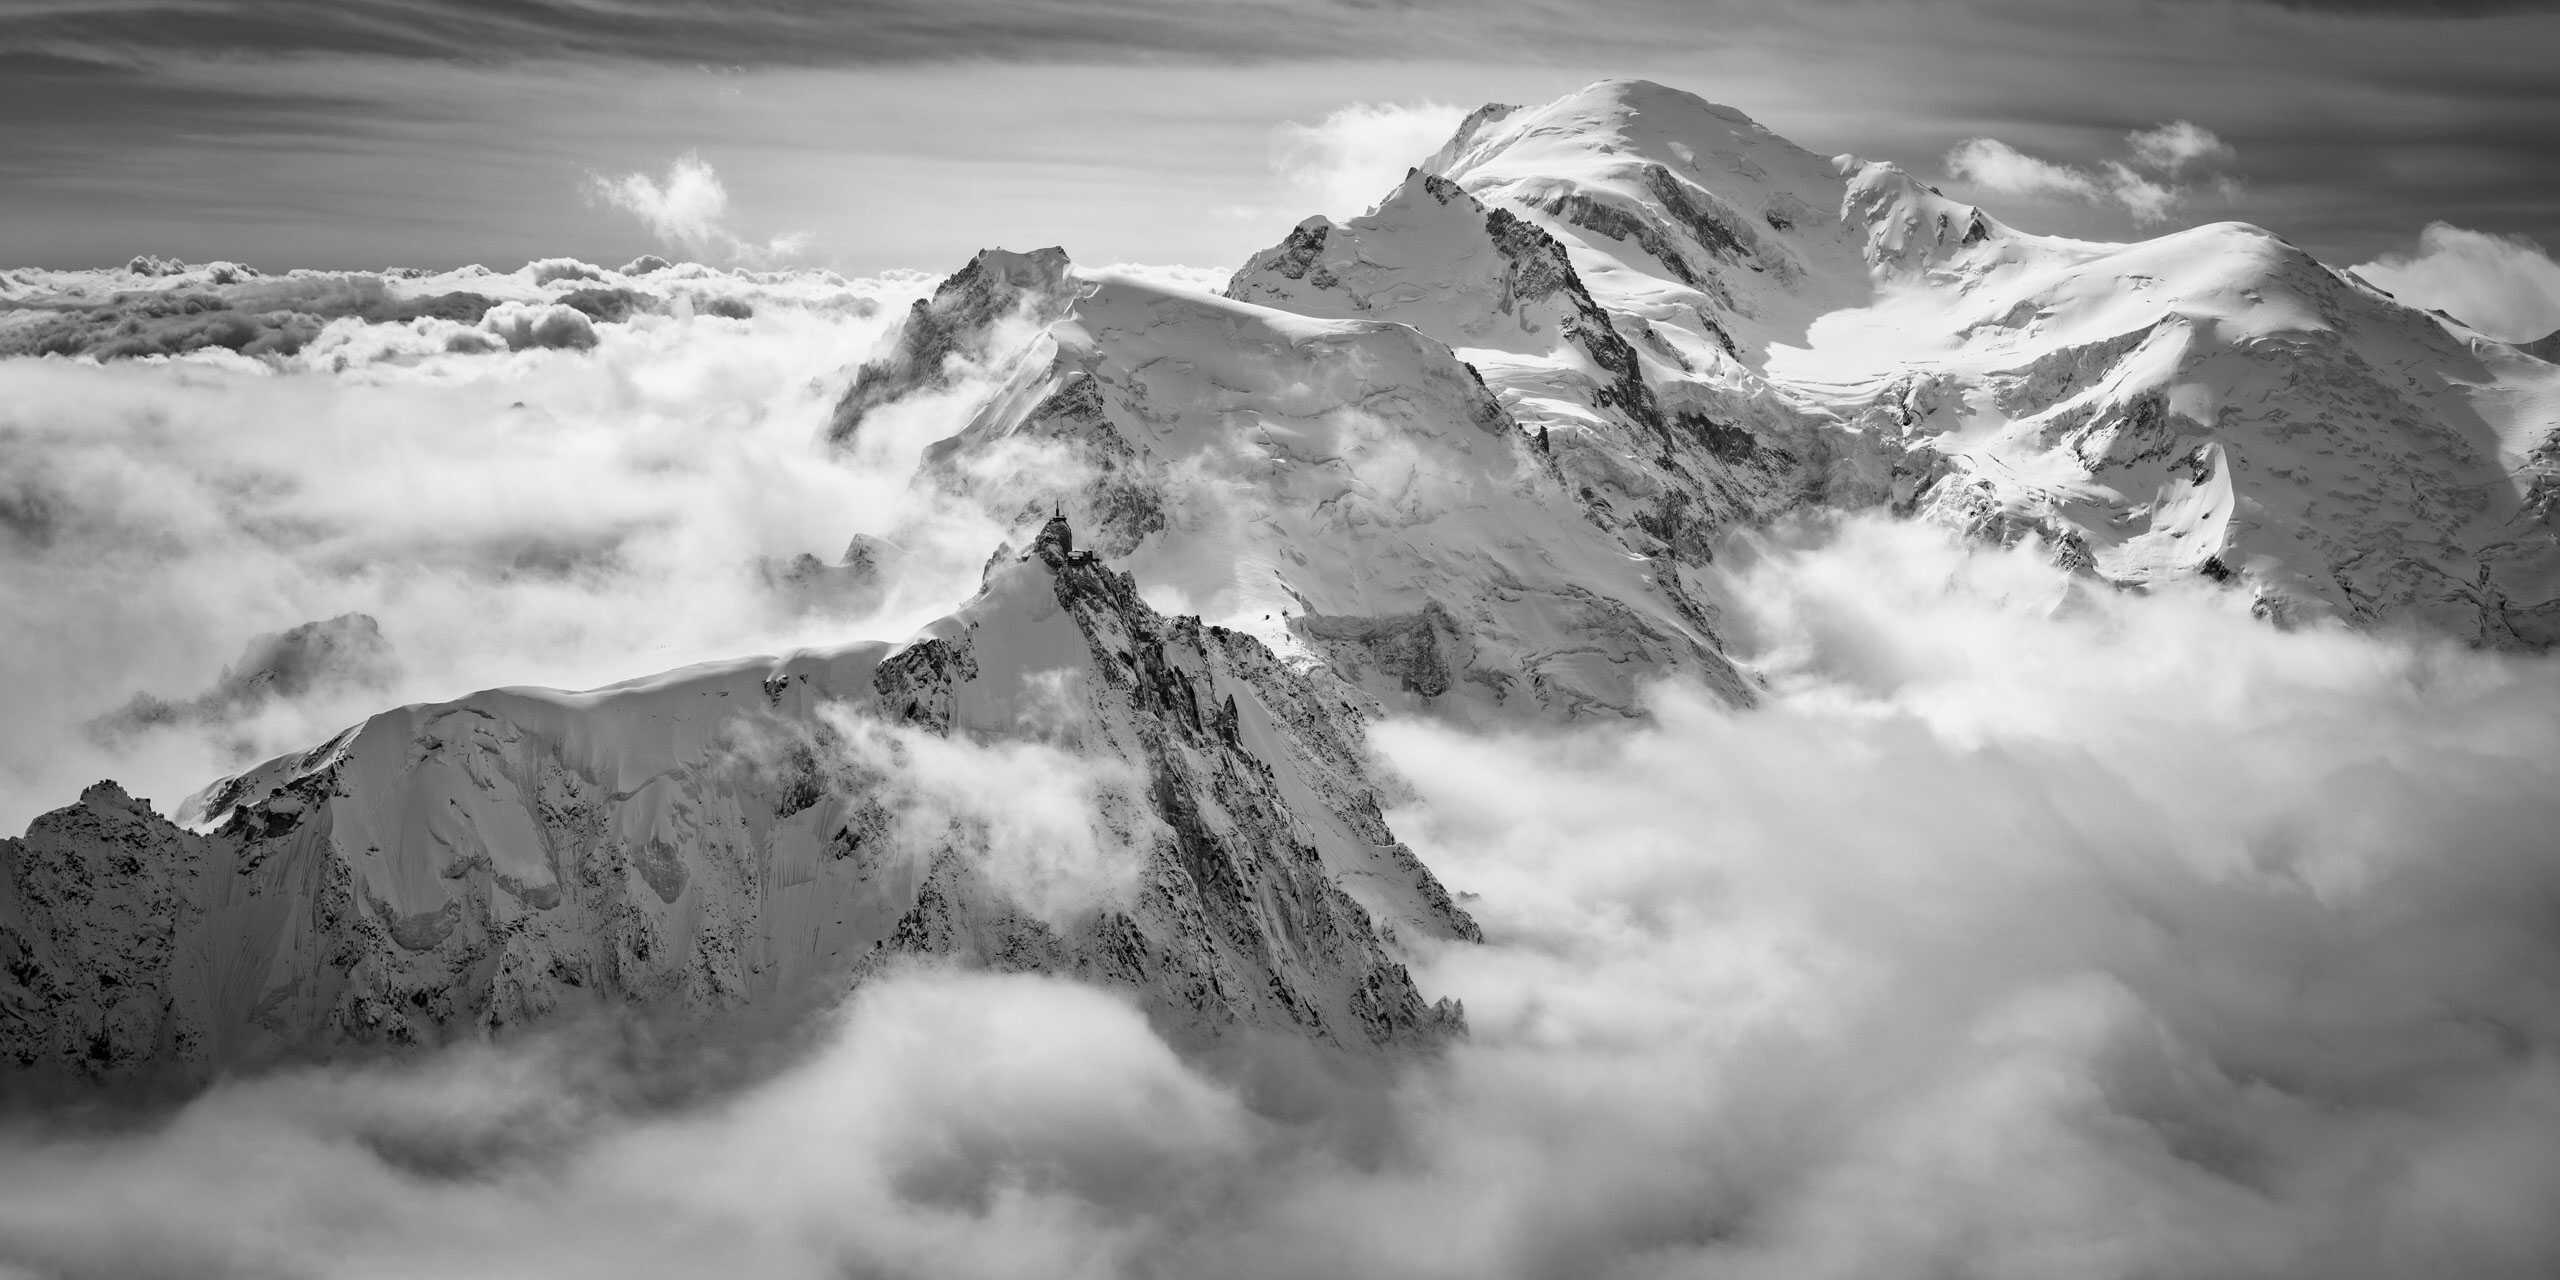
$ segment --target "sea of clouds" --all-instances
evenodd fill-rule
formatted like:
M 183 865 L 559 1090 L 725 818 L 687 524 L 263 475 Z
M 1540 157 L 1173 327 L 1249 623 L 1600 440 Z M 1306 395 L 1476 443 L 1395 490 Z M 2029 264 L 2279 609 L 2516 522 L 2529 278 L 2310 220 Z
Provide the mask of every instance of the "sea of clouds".
M 849 368 L 931 281 L 923 276 L 851 281 L 823 272 L 737 273 L 643 261 L 620 271 L 555 259 L 508 273 L 241 276 L 227 267 L 15 275 L 0 334 L 45 331 L 79 354 L 0 359 L 0 618 L 0 687 L 10 690 L 0 740 L 0 829 L 12 831 L 110 775 L 167 810 L 214 777 L 314 742 L 383 707 L 515 683 L 584 688 L 706 660 L 905 634 L 967 598 L 1003 531 L 983 516 L 909 484 L 923 446 L 958 429 L 975 381 L 876 414 L 849 449 L 823 443 L 825 418 Z M 231 316 L 262 334 L 310 330 L 290 348 L 254 341 L 119 353 L 113 342 L 167 335 L 170 317 Z M 858 534 L 895 566 L 867 591 L 816 591 Z M 191 313 L 170 298 L 224 302 Z
M 2264 624 L 2212 587 L 2122 594 L 2056 572 L 2035 549 L 1969 547 L 1927 527 L 1861 516 L 1746 538 L 1722 557 L 1726 621 L 1771 693 L 1749 712 L 1667 684 L 1648 723 L 1502 735 L 1397 720 L 1373 735 L 1403 797 L 1389 818 L 1483 923 L 1488 942 L 1427 947 L 1415 968 L 1425 994 L 1464 999 L 1472 1034 L 1436 1058 L 1389 1065 L 1253 1038 L 1185 1058 L 1115 994 L 1057 979 L 919 967 L 867 984 L 807 1043 L 702 1086 L 703 1063 L 581 1028 L 385 1065 L 303 1069 L 225 1082 L 171 1112 L 11 1114 L 0 1126 L 0 1271 L 42 1275 L 1938 1277 L 2550 1276 L 2560 1259 L 2560 668 L 2430 641 Z M 7 687 L 36 695 L 7 731 L 12 805 L 109 763 L 70 728 L 132 687 L 199 688 L 251 631 L 362 606 L 404 659 L 403 696 L 486 679 L 579 683 L 880 619 L 804 624 L 744 565 L 868 531 L 936 528 L 958 549 L 974 530 L 899 496 L 931 407 L 864 461 L 820 453 L 827 375 L 872 318 L 756 312 L 764 328 L 631 329 L 583 353 L 526 350 L 300 379 L 228 363 L 1 369 L 12 475 L 41 477 L 53 541 L 10 546 L 9 587 L 49 606 L 9 622 Z M 319 697 L 226 732 L 297 743 L 347 708 Z

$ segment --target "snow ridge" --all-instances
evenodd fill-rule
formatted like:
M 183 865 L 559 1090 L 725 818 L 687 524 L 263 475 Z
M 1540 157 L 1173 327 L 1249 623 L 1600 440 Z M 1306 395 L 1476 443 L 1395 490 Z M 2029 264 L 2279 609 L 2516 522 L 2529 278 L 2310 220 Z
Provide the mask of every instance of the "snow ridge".
M 1721 637 L 1712 563 L 1722 534 L 1808 509 L 1886 506 L 2002 543 L 2033 539 L 2072 567 L 2133 590 L 2188 578 L 2223 582 L 2278 626 L 2326 617 L 2533 650 L 2560 638 L 2560 375 L 2548 341 L 2516 347 L 2407 306 L 2261 228 L 2227 222 L 2116 245 L 2026 233 L 1885 163 L 1812 154 L 1729 108 L 1648 81 L 1607 80 L 1540 107 L 1486 106 L 1358 219 L 1306 219 L 1210 293 L 1074 264 L 1061 249 L 982 251 L 854 366 L 824 435 L 849 448 L 886 408 L 920 395 L 958 397 L 966 425 L 926 451 L 917 476 L 1008 526 L 980 596 L 919 639 L 701 667 L 581 695 L 515 688 L 395 711 L 207 790 L 179 827 L 107 783 L 0 847 L 0 1062 L 112 1077 L 500 1030 L 594 1001 L 704 1015 L 825 1000 L 901 956 L 1074 973 L 1126 989 L 1177 1035 L 1264 1026 L 1346 1045 L 1426 1045 L 1460 1026 L 1458 1010 L 1424 1000 L 1396 957 L 1411 937 L 1473 937 L 1475 925 L 1385 826 L 1359 744 L 1365 715 L 1389 710 L 1491 725 L 1642 716 L 1648 683 L 1684 675 L 1748 705 L 1756 685 Z M 75 307 L 24 276 L 0 277 L 1 329 L 80 346 L 131 312 L 196 342 L 185 296 L 239 310 L 336 291 L 343 326 L 375 312 L 442 335 L 458 278 L 353 285 L 142 261 Z M 616 274 L 559 259 L 471 285 L 476 341 L 572 341 L 597 287 L 666 289 L 683 270 L 639 262 Z M 811 598 L 874 591 L 896 561 L 890 542 L 771 570 Z M 995 805 L 953 779 L 1019 778 Z
M 324 745 L 216 784 L 188 806 L 189 831 L 105 782 L 0 848 L 0 1063 L 85 1078 L 188 1077 L 257 1061 L 494 1032 L 603 1001 L 699 1018 L 754 1007 L 803 1008 L 906 956 L 1066 973 L 1129 990 L 1169 1034 L 1191 1042 L 1241 1023 L 1353 1046 L 1428 1044 L 1462 1026 L 1456 1006 L 1424 1001 L 1393 954 L 1400 936 L 1475 937 L 1475 925 L 1385 826 L 1362 759 L 1359 722 L 1247 636 L 1149 610 L 1129 578 L 1095 563 L 1057 519 L 1031 554 L 998 566 L 981 597 L 913 642 L 743 660 L 580 694 L 516 688 L 386 712 Z M 1070 800 L 1094 815 L 1016 833 L 1026 798 L 957 793 L 954 770 L 1028 779 L 1083 778 Z

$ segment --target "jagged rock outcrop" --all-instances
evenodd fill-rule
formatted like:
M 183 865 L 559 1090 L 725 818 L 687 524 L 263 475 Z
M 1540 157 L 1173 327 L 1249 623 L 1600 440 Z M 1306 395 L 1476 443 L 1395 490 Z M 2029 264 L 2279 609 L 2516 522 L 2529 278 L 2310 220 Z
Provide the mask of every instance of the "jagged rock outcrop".
M 1394 313 L 1317 315 L 1183 291 L 1125 275 L 1069 269 L 983 307 L 952 302 L 947 310 L 989 317 L 973 337 L 933 320 L 937 340 L 1004 372 L 963 430 L 926 450 L 924 479 L 1012 524 L 1016 542 L 1061 506 L 1097 555 L 1121 559 L 1217 624 L 1246 631 L 1387 707 L 1427 707 L 1461 717 L 1636 715 L 1649 679 L 1689 671 L 1745 701 L 1749 685 L 1720 653 L 1712 616 L 1690 580 L 1704 541 L 1645 532 L 1639 518 L 1672 501 L 1648 484 L 1640 501 L 1575 479 L 1592 450 L 1538 443 L 1472 362 Z M 1508 215 L 1494 216 L 1448 186 L 1416 176 L 1411 195 L 1476 229 L 1445 297 L 1458 306 L 1478 275 L 1505 281 L 1509 311 L 1485 323 L 1538 350 L 1624 349 L 1624 341 L 1583 301 L 1552 244 Z M 1429 616 L 1434 643 L 1395 660 L 1378 661 L 1380 635 L 1419 637 L 1403 620 Z M 985 293 L 990 251 L 936 294 L 939 301 Z M 866 370 L 897 368 L 912 340 L 902 332 Z M 1646 404 L 1644 386 L 1603 374 L 1604 392 Z M 888 376 L 864 373 L 845 403 L 860 406 Z M 1509 259 L 1485 234 L 1507 228 Z M 1592 518 L 1602 508 L 1630 513 L 1606 525 Z
M 1227 296 L 1317 317 L 1393 320 L 1447 343 L 1480 374 L 1515 420 L 1542 440 L 1541 453 L 1592 522 L 1616 536 L 1632 553 L 1703 566 L 1722 532 L 1796 505 L 1809 481 L 1802 421 L 1772 403 L 1702 392 L 1669 343 L 1645 320 L 1613 316 L 1586 288 L 1561 240 L 1508 208 L 1488 207 L 1447 179 L 1417 170 L 1368 214 L 1344 224 L 1313 218 L 1235 273 Z
M 1385 825 L 1364 770 L 1359 719 L 1247 635 L 1150 610 L 1132 579 L 1075 550 L 1060 520 L 1029 555 L 998 567 L 979 598 L 917 640 L 700 667 L 580 695 L 518 688 L 383 713 L 327 743 L 216 784 L 189 806 L 190 831 L 105 783 L 0 846 L 0 1067 L 106 1078 L 200 1074 L 243 1063 L 500 1031 L 602 1000 L 687 1015 L 823 999 L 903 955 L 1066 973 L 1129 990 L 1171 1035 L 1198 1039 L 1242 1023 L 1354 1046 L 1430 1043 L 1461 1025 L 1456 1008 L 1424 1000 L 1397 959 L 1399 937 L 1476 937 L 1475 925 Z

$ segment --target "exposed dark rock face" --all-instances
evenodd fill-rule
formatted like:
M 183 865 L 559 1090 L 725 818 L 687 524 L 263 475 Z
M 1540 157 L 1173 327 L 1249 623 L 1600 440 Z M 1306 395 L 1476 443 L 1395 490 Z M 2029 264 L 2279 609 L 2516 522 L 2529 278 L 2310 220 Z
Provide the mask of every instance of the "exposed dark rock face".
M 1320 256 L 1324 250 L 1331 224 L 1322 218 L 1311 219 L 1295 228 L 1269 259 L 1269 269 L 1290 280 L 1307 280 L 1317 288 L 1331 288 L 1335 280 L 1320 266 Z

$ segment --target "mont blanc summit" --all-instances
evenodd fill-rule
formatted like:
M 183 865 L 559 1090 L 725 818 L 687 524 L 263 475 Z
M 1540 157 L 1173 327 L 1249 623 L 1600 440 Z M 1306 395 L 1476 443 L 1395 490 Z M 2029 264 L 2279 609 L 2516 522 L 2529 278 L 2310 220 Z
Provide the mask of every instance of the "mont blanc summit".
M 1646 677 L 1693 671 L 1747 702 L 1698 575 L 1720 534 L 1800 510 L 1891 506 L 2004 542 L 2032 533 L 2097 578 L 2129 586 L 2201 574 L 2251 593 L 2269 614 L 2417 627 L 2501 647 L 2547 648 L 2560 604 L 2549 503 L 2560 383 L 2550 363 L 2395 299 L 2258 228 L 2218 223 L 2127 246 L 2028 235 L 1885 164 L 1810 154 L 1730 109 L 1648 81 L 1609 81 L 1540 108 L 1485 107 L 1360 218 L 1310 218 L 1237 271 L 1219 301 L 1073 268 L 1059 251 L 982 255 L 912 313 L 838 408 L 840 436 L 891 388 L 945 379 L 953 352 L 999 380 L 933 462 L 951 484 L 1004 443 L 1039 442 L 1062 461 L 1033 481 L 1002 467 L 985 500 L 1019 527 L 1064 500 L 1204 612 L 1312 659 L 1384 701 L 1477 716 L 1628 714 Z

